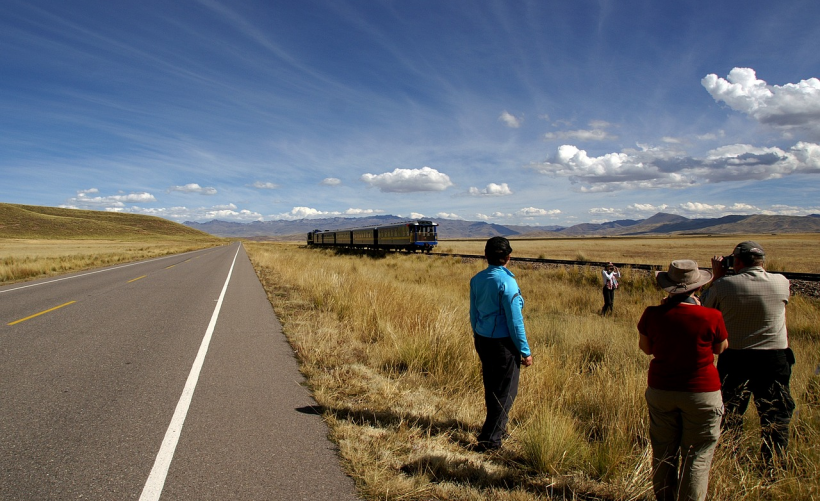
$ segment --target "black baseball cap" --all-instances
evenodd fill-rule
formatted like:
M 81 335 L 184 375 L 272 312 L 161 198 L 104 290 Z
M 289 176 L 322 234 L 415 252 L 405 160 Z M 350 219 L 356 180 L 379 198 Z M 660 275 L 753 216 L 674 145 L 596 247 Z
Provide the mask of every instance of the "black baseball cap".
M 485 255 L 490 256 L 505 256 L 511 254 L 513 249 L 512 249 L 508 240 L 503 237 L 498 236 L 489 238 L 485 245 Z
M 759 244 L 753 241 L 744 241 L 737 245 L 733 251 L 733 255 L 738 256 L 742 255 L 765 256 L 765 252 Z

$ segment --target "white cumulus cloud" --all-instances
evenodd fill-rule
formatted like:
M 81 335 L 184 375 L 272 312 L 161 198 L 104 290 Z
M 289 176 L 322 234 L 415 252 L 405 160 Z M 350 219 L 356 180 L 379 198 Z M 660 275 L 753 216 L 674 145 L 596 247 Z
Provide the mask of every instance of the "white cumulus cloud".
M 675 214 L 690 218 L 718 218 L 731 215 L 779 215 L 802 216 L 820 213 L 820 207 L 816 206 L 811 207 L 797 207 L 784 205 L 758 206 L 743 202 L 735 202 L 726 204 L 720 203 L 709 203 L 694 201 L 690 201 L 676 205 L 662 204 L 658 205 L 635 203 L 622 208 L 595 208 L 588 211 L 592 215 L 604 217 L 598 218 L 593 222 L 602 222 L 625 218 L 634 219 L 644 219 L 660 212 Z
M 214 195 L 218 192 L 215 188 L 211 187 L 202 187 L 196 183 L 190 183 L 185 185 L 179 186 L 173 186 L 167 189 L 170 192 L 196 193 L 204 195 Z
M 341 180 L 337 178 L 331 177 L 330 177 L 323 179 L 320 183 L 321 185 L 330 186 L 335 186 L 341 184 Z
M 557 209 L 548 210 L 532 207 L 526 207 L 528 208 L 523 208 L 515 212 L 515 215 L 521 217 L 534 217 L 555 216 L 559 215 L 561 211 Z
M 778 204 L 770 206 L 767 208 L 759 209 L 758 213 L 766 215 L 778 215 L 801 216 L 805 216 L 813 214 L 820 214 L 820 205 L 807 207 L 797 207 Z
M 262 220 L 262 215 L 256 212 L 244 209 L 239 211 L 230 209 L 212 209 L 204 212 L 204 218 L 210 220 L 214 219 L 234 221 L 251 221 Z
M 656 205 L 652 204 L 636 203 L 632 203 L 623 208 L 611 208 L 601 207 L 588 210 L 589 213 L 595 216 L 604 216 L 605 219 L 595 219 L 598 223 L 606 220 L 621 219 L 643 219 L 660 212 L 665 212 L 669 206 L 665 204 Z
M 474 196 L 503 196 L 512 195 L 513 193 L 510 189 L 507 183 L 495 184 L 497 183 L 489 183 L 483 190 L 476 187 L 470 187 L 468 191 L 469 195 Z
M 76 197 L 69 198 L 61 207 L 85 209 L 106 209 L 104 210 L 124 208 L 128 203 L 144 203 L 155 202 L 156 198 L 151 194 L 146 192 L 105 196 L 88 197 L 88 194 L 95 194 L 100 192 L 95 188 L 78 191 Z
M 369 215 L 383 213 L 383 210 L 373 209 L 369 209 L 349 208 L 342 213 L 345 215 Z
M 290 220 L 301 219 L 318 218 L 332 216 L 338 216 L 342 214 L 337 211 L 322 211 L 312 208 L 299 206 L 301 207 L 293 207 L 290 212 L 277 215 L 273 218 L 280 219 Z
M 459 220 L 463 219 L 462 217 L 454 213 L 440 212 L 436 214 L 435 218 L 448 219 Z
M 290 220 L 319 218 L 345 216 L 354 216 L 369 215 L 381 213 L 385 211 L 374 209 L 370 209 L 350 208 L 344 211 L 322 211 L 314 208 L 299 206 L 301 207 L 293 207 L 290 212 L 270 216 L 274 219 Z
M 796 83 L 788 83 L 784 85 L 770 85 L 765 81 L 757 78 L 755 69 L 737 67 L 732 69 L 726 79 L 710 74 L 703 78 L 701 82 L 704 87 L 717 102 L 724 102 L 731 108 L 747 115 L 761 123 L 782 129 L 806 128 L 820 134 L 820 79 L 810 78 Z
M 504 110 L 499 117 L 499 121 L 503 122 L 507 127 L 514 128 L 519 128 L 522 122 L 522 118 L 515 116 Z
M 741 144 L 729 145 L 710 151 L 700 166 L 690 169 L 695 174 L 701 176 L 711 182 L 715 182 L 739 180 L 759 180 L 774 179 L 793 174 L 813 174 L 820 173 L 820 144 L 799 142 L 787 151 L 776 147 L 757 147 Z
M 620 209 L 600 207 L 598 208 L 592 208 L 588 210 L 589 213 L 595 215 L 620 215 L 621 213 Z
M 126 209 L 119 210 L 122 212 L 156 216 L 182 223 L 186 221 L 198 221 L 202 222 L 216 219 L 225 221 L 242 222 L 260 221 L 264 218 L 259 213 L 244 209 L 238 210 L 234 204 L 229 204 L 210 207 L 189 208 L 183 206 L 159 208 L 141 208 L 136 206 Z
M 648 204 L 634 203 L 627 206 L 626 209 L 627 211 L 632 212 L 655 213 L 662 212 L 668 208 L 668 204 L 662 204 L 658 205 Z
M 397 168 L 390 172 L 376 175 L 368 173 L 361 176 L 361 180 L 370 186 L 378 188 L 381 192 L 412 193 L 410 192 L 442 191 L 453 185 L 448 175 L 426 166 L 420 169 L 405 169 Z
M 538 172 L 548 175 L 567 178 L 573 183 L 582 185 L 581 192 L 595 192 L 645 188 L 681 188 L 706 183 L 774 179 L 793 174 L 820 174 L 820 145 L 800 141 L 788 150 L 772 147 L 758 147 L 740 144 L 724 146 L 710 151 L 702 158 L 691 157 L 674 148 L 653 148 L 644 146 L 639 149 L 628 149 L 618 153 L 610 153 L 595 157 L 573 145 L 561 145 L 555 156 L 542 163 L 531 166 Z

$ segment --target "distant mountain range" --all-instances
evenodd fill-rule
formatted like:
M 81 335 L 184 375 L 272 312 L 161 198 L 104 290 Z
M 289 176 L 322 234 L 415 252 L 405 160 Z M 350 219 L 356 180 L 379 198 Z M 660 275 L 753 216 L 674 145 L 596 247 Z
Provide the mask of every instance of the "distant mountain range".
M 808 233 L 820 232 L 820 214 L 805 216 L 744 215 L 732 215 L 719 218 L 705 218 L 691 219 L 673 214 L 659 213 L 649 218 L 641 220 L 621 220 L 598 224 L 586 223 L 568 227 L 556 226 L 526 226 L 493 224 L 484 222 L 443 219 L 431 219 L 439 224 L 439 237 L 443 239 L 462 238 L 484 238 L 492 236 L 523 237 L 600 236 L 626 236 L 680 234 L 705 234 Z M 206 223 L 184 222 L 185 225 L 216 236 L 268 240 L 303 238 L 308 232 L 315 229 L 332 230 L 383 225 L 401 222 L 408 219 L 389 215 L 358 218 L 338 218 L 287 220 L 241 223 L 214 220 Z

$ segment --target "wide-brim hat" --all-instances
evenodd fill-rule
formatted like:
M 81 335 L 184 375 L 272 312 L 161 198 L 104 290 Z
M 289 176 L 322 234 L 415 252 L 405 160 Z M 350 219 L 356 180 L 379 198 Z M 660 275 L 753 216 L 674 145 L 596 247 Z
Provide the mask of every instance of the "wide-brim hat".
M 699 269 L 696 261 L 690 260 L 676 260 L 671 262 L 668 271 L 659 271 L 655 272 L 656 281 L 663 290 L 670 294 L 681 294 L 695 290 L 712 280 L 713 275 L 711 271 Z

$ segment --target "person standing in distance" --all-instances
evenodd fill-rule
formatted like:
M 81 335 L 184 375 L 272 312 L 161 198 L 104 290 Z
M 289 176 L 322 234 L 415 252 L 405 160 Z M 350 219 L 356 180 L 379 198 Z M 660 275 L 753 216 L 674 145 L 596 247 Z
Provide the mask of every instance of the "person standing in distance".
M 525 330 L 522 313 L 524 302 L 521 292 L 512 272 L 507 269 L 512 249 L 508 240 L 503 237 L 492 237 L 485 243 L 485 254 L 488 264 L 487 268 L 473 276 L 470 282 L 470 318 L 475 347 L 481 362 L 487 415 L 473 450 L 483 452 L 500 448 L 505 435 L 511 407 L 517 394 L 521 365 L 531 366 L 533 361 Z
M 714 280 L 711 285 L 701 296 L 702 305 L 721 310 L 728 331 L 730 347 L 719 357 L 717 366 L 722 382 L 722 393 L 726 411 L 723 424 L 725 433 L 739 436 L 742 428 L 742 420 L 752 395 L 760 420 L 762 442 L 761 451 L 764 467 L 771 468 L 774 459 L 782 460 L 788 445 L 789 425 L 795 405 L 790 393 L 790 378 L 795 358 L 788 341 L 785 307 L 789 300 L 790 286 L 788 279 L 779 274 L 769 273 L 765 270 L 765 252 L 759 244 L 753 241 L 744 241 L 736 246 L 731 256 L 711 258 Z M 734 270 L 734 275 L 728 273 L 729 269 Z
M 610 261 L 603 270 L 602 268 L 604 305 L 601 311 L 601 315 L 606 315 L 608 311 L 611 315 L 613 312 L 613 308 L 615 291 L 618 286 L 618 280 L 621 276 L 619 269 Z

